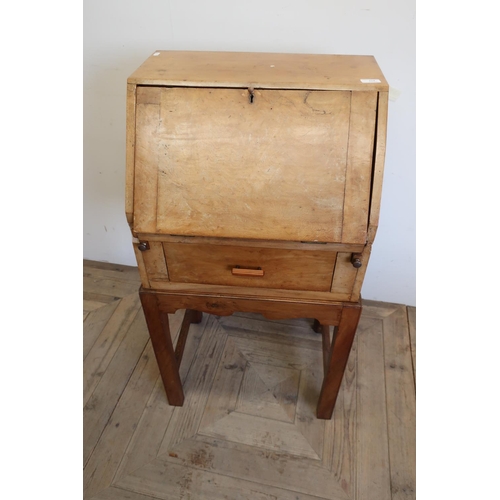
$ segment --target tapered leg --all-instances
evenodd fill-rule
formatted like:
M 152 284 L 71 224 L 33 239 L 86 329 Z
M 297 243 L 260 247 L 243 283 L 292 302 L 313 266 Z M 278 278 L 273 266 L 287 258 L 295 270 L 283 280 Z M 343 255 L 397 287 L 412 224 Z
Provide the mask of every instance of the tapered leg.
M 166 392 L 169 404 L 175 406 L 182 406 L 184 402 L 184 395 L 181 381 L 178 369 L 178 363 L 174 351 L 169 328 L 168 314 L 161 312 L 158 306 L 157 299 L 154 293 L 141 290 L 139 293 L 153 347 Z
M 333 345 L 329 347 L 329 334 L 327 341 L 325 332 L 323 338 L 324 340 L 323 344 L 325 353 L 325 374 L 323 384 L 321 390 L 317 408 L 317 417 L 320 419 L 331 419 L 333 411 L 349 356 L 362 309 L 361 304 L 355 305 L 347 305 L 343 307 L 340 322 L 333 340 Z

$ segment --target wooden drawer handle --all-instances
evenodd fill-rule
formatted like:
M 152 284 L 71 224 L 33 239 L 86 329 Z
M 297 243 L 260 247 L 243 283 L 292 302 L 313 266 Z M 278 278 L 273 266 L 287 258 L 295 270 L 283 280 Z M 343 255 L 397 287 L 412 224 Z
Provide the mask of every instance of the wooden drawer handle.
M 264 272 L 265 271 L 260 268 L 256 269 L 250 269 L 240 268 L 239 266 L 235 266 L 237 267 L 232 268 L 232 274 L 236 276 L 251 276 L 260 277 L 264 276 Z

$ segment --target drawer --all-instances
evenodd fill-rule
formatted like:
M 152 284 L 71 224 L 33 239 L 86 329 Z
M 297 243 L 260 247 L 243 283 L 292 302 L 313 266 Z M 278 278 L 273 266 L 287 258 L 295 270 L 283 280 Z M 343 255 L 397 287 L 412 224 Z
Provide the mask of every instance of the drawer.
M 297 290 L 322 291 L 330 292 L 337 252 L 306 250 L 298 250 L 220 245 L 174 243 L 163 243 L 170 282 L 222 285 Z

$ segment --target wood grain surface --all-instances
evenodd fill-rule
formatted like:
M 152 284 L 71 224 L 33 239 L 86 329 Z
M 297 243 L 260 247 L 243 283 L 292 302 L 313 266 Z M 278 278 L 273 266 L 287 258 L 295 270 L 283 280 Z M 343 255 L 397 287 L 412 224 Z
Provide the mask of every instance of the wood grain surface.
M 142 88 L 137 89 L 136 145 L 136 171 L 134 201 L 134 230 L 139 233 L 148 232 L 179 235 L 280 240 L 340 242 L 343 227 L 351 222 L 343 219 L 344 204 L 352 204 L 344 199 L 351 94 L 346 92 L 282 91 L 255 91 L 255 98 L 251 104 L 247 90 L 228 89 Z M 370 177 L 371 165 L 353 163 L 348 171 L 353 179 Z M 342 242 L 364 243 L 362 239 Z
M 292 89 L 344 90 L 373 90 L 388 91 L 388 85 L 373 56 L 361 56 L 318 54 L 293 54 L 178 51 L 157 50 L 128 78 L 128 83 L 140 85 L 157 85 L 211 87 L 242 87 Z M 362 79 L 381 80 L 372 82 L 361 82 Z
M 252 248 L 211 245 L 200 245 L 176 243 L 164 243 L 165 254 L 167 259 L 171 281 L 183 283 L 199 283 L 221 285 L 232 285 L 242 287 L 255 287 L 297 290 L 328 291 L 331 285 L 336 253 L 318 252 L 311 250 L 291 250 L 275 248 Z M 232 270 L 237 266 L 256 270 L 261 269 L 262 275 L 239 275 Z

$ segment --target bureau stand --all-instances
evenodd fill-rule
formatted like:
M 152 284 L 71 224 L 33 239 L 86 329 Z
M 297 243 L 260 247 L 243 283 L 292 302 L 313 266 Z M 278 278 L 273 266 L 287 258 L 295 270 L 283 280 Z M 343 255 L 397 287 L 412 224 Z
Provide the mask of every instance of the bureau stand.
M 179 370 L 189 330 L 191 324 L 201 322 L 203 312 L 224 316 L 237 312 L 248 312 L 259 313 L 269 319 L 283 319 L 303 317 L 314 317 L 314 330 L 322 335 L 324 378 L 317 406 L 317 417 L 322 420 L 331 418 L 357 327 L 362 308 L 360 303 L 318 304 L 294 302 L 281 302 L 219 296 L 197 295 L 180 295 L 148 290 L 141 287 L 139 293 L 152 343 L 166 392 L 169 404 L 175 406 L 183 406 L 184 396 Z M 168 313 L 173 313 L 179 309 L 186 309 L 177 342 L 174 348 L 169 327 Z M 334 326 L 333 341 L 330 340 L 330 326 Z

